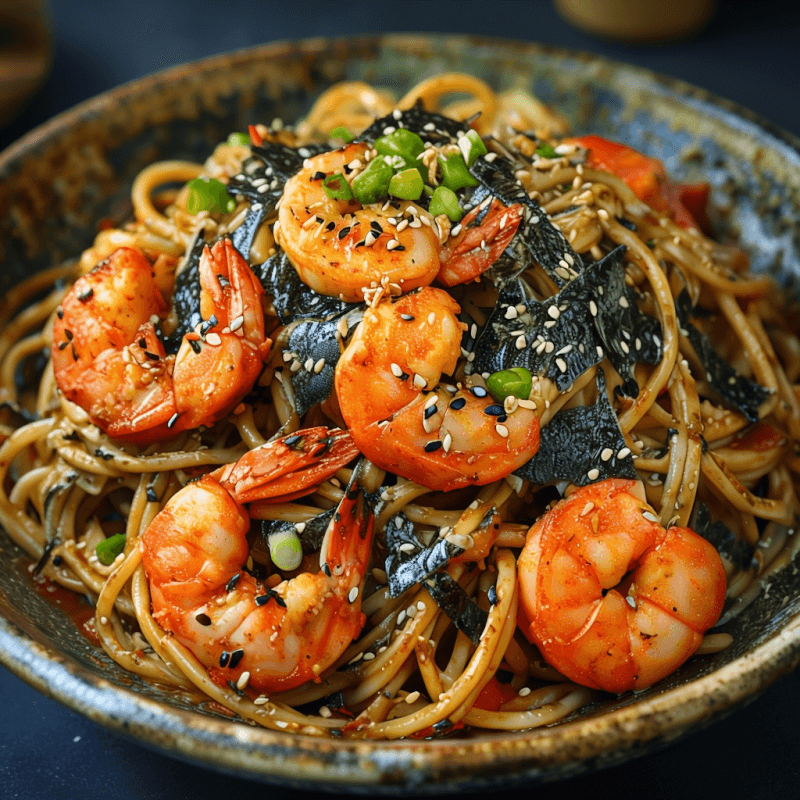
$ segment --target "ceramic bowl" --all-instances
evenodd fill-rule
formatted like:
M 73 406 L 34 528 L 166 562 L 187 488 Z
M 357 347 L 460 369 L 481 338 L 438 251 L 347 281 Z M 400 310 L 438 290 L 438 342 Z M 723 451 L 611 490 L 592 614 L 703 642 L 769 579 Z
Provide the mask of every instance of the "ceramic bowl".
M 800 141 L 751 113 L 684 83 L 597 57 L 537 45 L 460 36 L 392 35 L 383 37 L 271 44 L 178 67 L 137 81 L 86 102 L 36 130 L 0 155 L 0 288 L 3 292 L 25 275 L 75 255 L 91 242 L 99 219 L 125 217 L 132 177 L 151 161 L 164 158 L 203 159 L 217 141 L 252 122 L 300 118 L 324 89 L 339 80 L 357 79 L 390 88 L 399 95 L 418 80 L 440 72 L 458 70 L 481 76 L 496 88 L 522 87 L 558 109 L 579 133 L 593 132 L 620 139 L 665 161 L 668 171 L 685 180 L 710 179 L 716 205 L 726 212 L 715 221 L 724 235 L 736 235 L 751 249 L 755 269 L 772 273 L 795 299 L 800 266 L 798 235 L 791 222 L 800 216 Z M 28 560 L 0 530 L 0 662 L 34 686 L 104 726 L 187 761 L 260 780 L 305 788 L 376 793 L 422 794 L 498 788 L 514 783 L 554 780 L 636 757 L 711 723 L 753 699 L 800 662 L 800 584 L 788 568 L 773 578 L 755 603 L 728 626 L 735 643 L 719 655 L 697 658 L 651 690 L 595 704 L 553 727 L 513 733 L 475 733 L 465 738 L 428 741 L 366 742 L 315 739 L 256 728 L 191 705 L 128 674 L 87 643 L 61 611 L 35 592 L 27 570 Z

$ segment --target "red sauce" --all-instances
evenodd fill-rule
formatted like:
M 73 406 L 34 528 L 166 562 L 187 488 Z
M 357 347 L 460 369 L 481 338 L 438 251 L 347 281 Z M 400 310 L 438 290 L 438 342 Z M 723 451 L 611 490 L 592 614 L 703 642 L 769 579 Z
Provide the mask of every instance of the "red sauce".
M 93 645 L 99 648 L 101 644 L 95 628 L 95 609 L 84 597 L 64 588 L 46 576 L 37 576 L 32 578 L 35 591 L 42 597 L 59 608 L 75 625 L 80 633 Z

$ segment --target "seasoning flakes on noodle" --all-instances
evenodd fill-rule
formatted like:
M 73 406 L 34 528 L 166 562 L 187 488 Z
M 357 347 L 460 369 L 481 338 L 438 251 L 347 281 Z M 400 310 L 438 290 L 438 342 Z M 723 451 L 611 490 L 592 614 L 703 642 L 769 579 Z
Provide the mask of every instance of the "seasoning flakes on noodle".
M 602 370 L 598 369 L 596 379 L 597 399 L 594 405 L 578 407 L 561 411 L 542 429 L 539 449 L 535 457 L 513 474 L 540 485 L 564 481 L 582 486 L 609 478 L 627 478 L 634 479 L 638 477 L 630 451 L 620 430 L 616 414 L 608 401 L 605 378 Z
M 759 418 L 759 407 L 771 395 L 768 389 L 738 373 L 732 365 L 717 353 L 708 337 L 691 323 L 692 307 L 691 299 L 687 291 L 683 290 L 676 299 L 676 308 L 681 329 L 681 333 L 687 337 L 696 356 L 702 365 L 706 382 L 728 404 L 741 411 L 750 422 L 756 422 Z

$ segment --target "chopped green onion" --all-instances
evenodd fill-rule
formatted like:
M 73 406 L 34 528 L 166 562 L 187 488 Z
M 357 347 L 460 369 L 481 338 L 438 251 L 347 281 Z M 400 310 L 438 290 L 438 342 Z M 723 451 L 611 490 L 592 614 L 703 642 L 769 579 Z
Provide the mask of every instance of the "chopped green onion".
M 345 126 L 339 126 L 330 132 L 329 138 L 334 139 L 338 139 L 342 140 L 347 143 L 354 141 L 354 137 Z
M 479 156 L 484 155 L 488 152 L 485 144 L 476 130 L 470 129 L 466 134 L 458 139 L 458 145 L 462 153 L 467 166 L 471 167 Z
M 121 533 L 112 536 L 103 540 L 97 544 L 95 551 L 98 561 L 107 566 L 112 564 L 115 560 L 124 550 L 126 542 L 126 535 Z
M 395 173 L 391 178 L 388 189 L 389 195 L 398 198 L 408 200 L 417 200 L 422 195 L 424 184 L 421 176 L 418 170 L 414 167 Z
M 443 186 L 439 186 L 434 190 L 429 207 L 429 212 L 435 217 L 445 213 L 452 222 L 459 222 L 463 215 L 463 212 L 458 203 L 458 199 L 452 190 Z
M 322 182 L 322 186 L 325 193 L 329 198 L 337 200 L 350 200 L 354 199 L 354 194 L 350 185 L 341 173 L 335 173 L 325 177 Z
M 459 153 L 445 158 L 439 156 L 439 163 L 441 167 L 442 175 L 442 185 L 454 191 L 466 187 L 470 187 L 478 185 L 478 181 L 469 172 L 465 160 Z
M 522 399 L 528 399 L 532 388 L 532 374 L 525 367 L 513 367 L 507 370 L 498 371 L 489 376 L 486 382 L 487 387 L 496 400 L 503 400 L 507 397 L 512 396 Z
M 249 134 L 241 132 L 231 132 L 227 139 L 227 144 L 233 146 L 249 146 L 251 142 Z
M 538 146 L 536 150 L 536 154 L 543 158 L 552 159 L 558 158 L 558 154 L 554 148 L 550 144 L 543 143 Z
M 303 557 L 302 545 L 294 529 L 269 534 L 267 542 L 271 558 L 277 568 L 283 570 L 295 570 L 300 564 Z
M 353 179 L 352 187 L 355 197 L 363 204 L 374 203 L 388 196 L 389 184 L 394 173 L 392 166 L 387 162 L 386 158 L 379 156 L 370 161 L 366 168 Z
M 186 205 L 186 211 L 191 214 L 196 214 L 204 209 L 210 213 L 230 213 L 236 208 L 236 202 L 227 192 L 226 186 L 216 179 L 202 178 L 194 178 L 188 182 L 189 194 Z
M 399 155 L 412 160 L 416 159 L 425 149 L 424 143 L 418 134 L 404 128 L 400 128 L 389 134 L 378 138 L 375 142 L 375 148 L 379 154 L 390 156 L 395 155 Z

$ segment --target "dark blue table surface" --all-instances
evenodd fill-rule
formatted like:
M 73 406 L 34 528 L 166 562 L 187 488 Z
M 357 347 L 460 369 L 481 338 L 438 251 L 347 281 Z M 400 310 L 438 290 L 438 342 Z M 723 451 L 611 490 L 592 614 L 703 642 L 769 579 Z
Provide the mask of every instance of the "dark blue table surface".
M 470 33 L 542 42 L 593 52 L 684 79 L 749 108 L 800 136 L 800 103 L 797 98 L 800 13 L 784 2 L 722 2 L 712 24 L 693 40 L 650 49 L 597 40 L 565 24 L 545 0 L 524 3 L 495 0 L 481 2 L 325 3 L 308 2 L 145 0 L 124 4 L 70 0 L 53 0 L 55 59 L 50 79 L 21 115 L 0 133 L 0 145 L 7 145 L 53 115 L 114 86 L 171 65 L 230 50 L 280 39 L 391 31 L 418 31 Z M 9 672 L 0 667 L 0 799 L 62 797 L 68 800 L 219 799 L 266 791 L 273 800 L 290 796 L 289 790 L 271 789 L 190 766 L 121 738 L 39 694 Z M 596 798 L 645 795 L 651 800 L 723 795 L 754 800 L 800 797 L 800 674 L 796 670 L 748 707 L 667 749 L 623 765 L 534 790 L 537 797 Z M 311 794 L 291 792 L 299 800 Z

